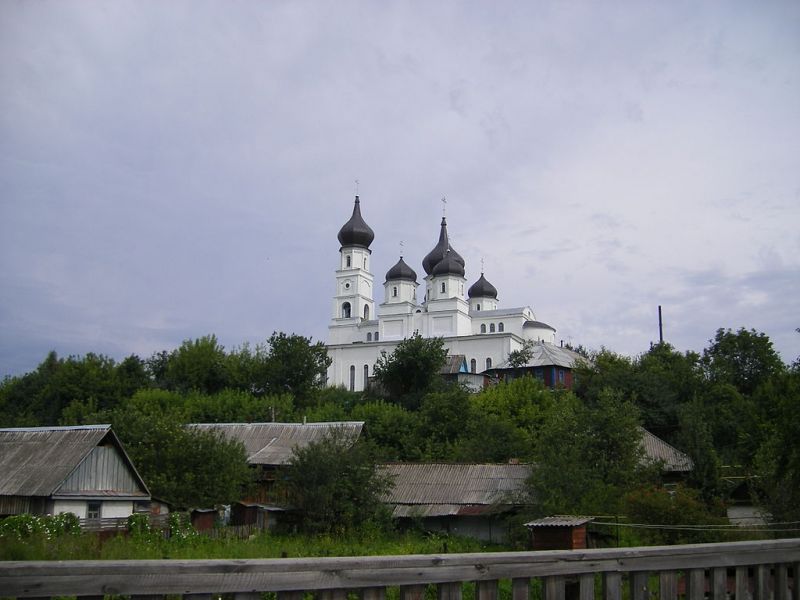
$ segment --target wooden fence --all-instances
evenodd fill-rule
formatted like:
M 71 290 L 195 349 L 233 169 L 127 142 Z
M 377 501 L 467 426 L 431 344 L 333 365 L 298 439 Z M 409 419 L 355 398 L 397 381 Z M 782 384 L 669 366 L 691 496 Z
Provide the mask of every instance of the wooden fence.
M 401 600 L 422 600 L 430 584 L 438 586 L 438 600 L 461 600 L 464 582 L 475 582 L 475 600 L 497 600 L 500 580 L 510 580 L 510 600 L 529 600 L 532 580 L 541 579 L 544 600 L 564 600 L 566 595 L 581 600 L 594 600 L 596 585 L 605 600 L 622 600 L 624 585 L 629 591 L 629 600 L 675 600 L 684 594 L 687 600 L 734 598 L 738 600 L 800 600 L 797 578 L 800 567 L 800 539 L 596 550 L 329 558 L 235 560 L 154 560 L 112 561 L 0 562 L 0 596 L 23 598 L 36 597 L 126 595 L 132 596 L 199 595 L 208 598 L 222 593 L 239 600 L 256 600 L 261 592 L 277 592 L 278 600 L 302 600 L 302 592 L 315 592 L 324 600 L 346 600 L 349 592 L 358 592 L 363 600 L 384 600 L 388 588 L 399 587 Z

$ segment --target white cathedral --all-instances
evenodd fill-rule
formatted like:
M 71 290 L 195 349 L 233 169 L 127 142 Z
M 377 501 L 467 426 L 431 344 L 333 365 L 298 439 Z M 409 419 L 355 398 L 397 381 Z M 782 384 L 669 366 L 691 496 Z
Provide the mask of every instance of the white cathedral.
M 499 308 L 497 290 L 482 274 L 465 292 L 465 261 L 449 244 L 446 219 L 442 217 L 439 241 L 421 262 L 424 273 L 424 295 L 421 304 L 417 297 L 417 273 L 401 258 L 385 275 L 383 302 L 375 306 L 374 278 L 370 268 L 371 249 L 374 233 L 361 216 L 359 196 L 356 196 L 352 216 L 339 230 L 340 254 L 327 348 L 332 363 L 328 370 L 328 385 L 340 385 L 352 391 L 364 390 L 381 351 L 391 353 L 399 342 L 417 333 L 423 337 L 442 337 L 449 355 L 464 355 L 470 373 L 481 373 L 493 367 L 503 367 L 512 351 L 521 349 L 525 340 L 532 340 L 555 349 L 555 328 L 537 320 L 531 307 Z

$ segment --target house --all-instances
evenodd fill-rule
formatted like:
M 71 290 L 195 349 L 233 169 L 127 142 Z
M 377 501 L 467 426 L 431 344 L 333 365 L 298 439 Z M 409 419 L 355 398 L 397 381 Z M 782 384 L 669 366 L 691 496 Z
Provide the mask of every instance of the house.
M 594 520 L 590 517 L 570 516 L 550 516 L 525 523 L 531 534 L 530 548 L 535 551 L 546 550 L 574 550 L 587 548 L 587 524 Z
M 38 515 L 72 513 L 82 519 L 125 518 L 137 511 L 149 511 L 150 493 L 110 425 L 86 425 L 70 427 L 47 427 L 0 429 L 0 516 L 28 513 Z
M 567 348 L 560 346 L 539 341 L 528 346 L 531 353 L 528 361 L 523 365 L 511 367 L 506 360 L 487 370 L 487 374 L 499 380 L 509 380 L 528 375 L 535 377 L 542 381 L 546 387 L 553 389 L 560 387 L 571 389 L 573 385 L 573 370 L 578 362 L 586 361 L 585 357 Z M 539 322 L 537 326 L 550 327 L 545 324 Z
M 295 449 L 304 448 L 313 443 L 338 430 L 354 441 L 360 436 L 364 423 L 360 421 L 344 422 L 302 423 L 238 423 L 216 424 L 193 424 L 189 426 L 194 428 L 217 431 L 229 439 L 239 441 L 244 445 L 248 463 L 257 471 L 256 479 L 257 485 L 252 494 L 231 506 L 231 523 L 235 525 L 255 525 L 265 528 L 272 527 L 281 513 L 286 511 L 283 499 L 276 488 L 276 481 L 280 467 L 288 464 Z
M 692 459 L 685 453 L 679 450 L 642 427 L 638 427 L 642 434 L 641 443 L 646 459 L 652 463 L 660 463 L 662 476 L 666 482 L 673 482 L 683 479 L 694 467 Z
M 526 481 L 531 471 L 531 466 L 522 464 L 490 464 L 393 463 L 382 465 L 381 469 L 393 478 L 394 484 L 383 500 L 392 508 L 392 517 L 408 524 L 419 520 L 425 529 L 433 531 L 442 531 L 492 542 L 505 541 L 507 533 L 503 518 L 516 509 Z
M 471 391 L 478 392 L 488 384 L 489 378 L 485 375 L 471 372 L 468 367 L 465 355 L 457 354 L 455 355 L 447 355 L 444 364 L 440 370 L 440 375 L 445 382 L 462 384 Z

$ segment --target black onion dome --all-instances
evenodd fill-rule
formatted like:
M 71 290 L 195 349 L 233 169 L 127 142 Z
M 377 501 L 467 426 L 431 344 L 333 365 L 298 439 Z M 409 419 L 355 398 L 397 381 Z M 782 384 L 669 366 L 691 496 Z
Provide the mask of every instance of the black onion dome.
M 395 280 L 408 280 L 416 283 L 417 279 L 417 275 L 413 269 L 405 263 L 401 256 L 398 261 L 386 274 L 386 281 Z
M 452 258 L 463 267 L 465 266 L 465 260 L 450 246 L 448 236 L 446 218 L 442 218 L 439 240 L 436 246 L 426 256 L 423 260 L 423 268 L 428 276 L 432 273 L 435 266 L 444 259 L 448 251 L 452 254 Z
M 482 272 L 480 278 L 468 289 L 468 298 L 478 298 L 485 297 L 497 299 L 497 290 L 491 283 L 486 280 Z
M 448 251 L 445 256 L 433 269 L 432 275 L 436 276 L 449 275 L 457 275 L 463 277 L 465 273 L 464 266 L 458 261 L 456 253 L 452 251 Z
M 374 233 L 361 216 L 360 207 L 360 201 L 358 196 L 356 196 L 352 215 L 348 222 L 343 225 L 338 234 L 338 240 L 342 246 L 360 246 L 368 248 L 374 239 Z

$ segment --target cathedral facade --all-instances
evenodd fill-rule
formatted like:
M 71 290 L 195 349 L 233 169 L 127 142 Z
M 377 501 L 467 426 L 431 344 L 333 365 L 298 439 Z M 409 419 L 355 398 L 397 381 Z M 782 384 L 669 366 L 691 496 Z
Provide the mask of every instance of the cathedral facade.
M 531 307 L 501 308 L 498 301 L 498 292 L 483 274 L 467 289 L 464 260 L 450 245 L 445 216 L 441 221 L 438 242 L 422 261 L 424 276 L 420 283 L 416 272 L 401 258 L 386 274 L 380 303 L 376 306 L 376 292 L 370 262 L 374 233 L 361 216 L 360 201 L 356 195 L 352 215 L 339 231 L 340 253 L 327 347 L 332 363 L 328 370 L 328 385 L 340 385 L 352 391 L 364 390 L 382 350 L 390 354 L 400 341 L 416 334 L 426 337 L 441 337 L 450 355 L 464 355 L 470 373 L 479 373 L 503 367 L 512 351 L 521 349 L 526 339 L 554 346 L 556 329 L 537 320 Z

